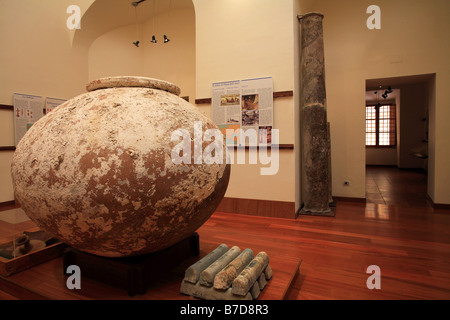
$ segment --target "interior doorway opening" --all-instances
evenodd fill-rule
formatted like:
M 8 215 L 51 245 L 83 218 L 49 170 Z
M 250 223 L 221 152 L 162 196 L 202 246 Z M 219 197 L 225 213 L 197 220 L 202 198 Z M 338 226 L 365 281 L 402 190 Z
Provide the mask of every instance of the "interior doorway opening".
M 434 115 L 435 90 L 434 85 L 435 74 L 420 75 L 373 79 L 366 79 L 366 202 L 403 205 L 426 205 L 428 187 L 435 177 L 429 176 L 430 155 L 434 154 L 432 149 L 434 136 L 429 133 L 434 131 L 434 119 L 430 118 Z

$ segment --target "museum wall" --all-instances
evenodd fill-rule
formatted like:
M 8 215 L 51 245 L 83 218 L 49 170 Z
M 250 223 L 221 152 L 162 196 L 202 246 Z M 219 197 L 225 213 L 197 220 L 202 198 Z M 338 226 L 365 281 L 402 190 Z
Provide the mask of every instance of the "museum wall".
M 400 86 L 400 97 L 401 101 L 400 112 L 400 127 L 401 141 L 399 153 L 398 164 L 399 168 L 424 168 L 424 160 L 414 156 L 413 153 L 421 148 L 423 143 L 422 141 L 426 139 L 427 123 L 424 119 L 428 118 L 428 88 L 426 83 L 418 83 L 420 84 L 415 84 Z
M 365 157 L 364 116 L 365 80 L 390 77 L 436 73 L 435 81 L 429 84 L 432 95 L 428 97 L 430 109 L 430 148 L 428 192 L 434 202 L 448 204 L 450 199 L 446 186 L 450 180 L 450 126 L 450 94 L 448 87 L 450 76 L 448 61 L 450 46 L 445 32 L 450 26 L 447 16 L 450 3 L 445 0 L 424 1 L 420 0 L 376 1 L 381 8 L 381 30 L 369 30 L 366 26 L 367 8 L 373 2 L 349 0 L 338 1 L 266 0 L 233 1 L 221 0 L 193 0 L 195 11 L 195 83 L 190 80 L 166 74 L 194 99 L 210 98 L 212 82 L 271 76 L 274 80 L 274 91 L 294 90 L 294 96 L 274 99 L 275 127 L 280 129 L 280 144 L 294 144 L 294 150 L 280 150 L 280 169 L 276 176 L 260 176 L 259 165 L 234 165 L 227 197 L 295 202 L 299 207 L 299 115 L 299 25 L 295 15 L 317 10 L 325 14 L 324 31 L 328 119 L 331 124 L 333 196 L 365 198 Z M 108 73 L 107 64 L 100 61 L 102 43 L 109 46 L 107 58 L 113 63 L 134 48 L 120 47 L 116 53 L 111 46 L 111 38 L 123 38 L 129 28 L 131 32 L 132 18 L 121 24 L 95 19 L 103 9 L 92 5 L 106 1 L 76 0 L 84 12 L 89 8 L 84 18 L 81 31 L 69 31 L 66 26 L 67 15 L 66 8 L 74 2 L 66 0 L 21 1 L 0 1 L 0 37 L 2 44 L 0 55 L 0 104 L 12 105 L 13 92 L 67 99 L 85 91 L 85 83 L 93 77 Z M 11 201 L 13 197 L 9 166 L 12 152 L 2 152 L 0 156 L 0 202 Z M 125 72 L 123 68 L 138 73 L 141 68 L 146 75 L 159 73 L 158 66 L 134 53 L 139 62 L 124 62 L 114 66 L 116 72 Z M 10 145 L 14 142 L 11 132 L 12 113 L 7 110 L 0 110 L 0 133 L 1 145 Z M 203 113 L 210 115 L 210 105 L 197 105 Z M 349 186 L 342 185 L 344 180 L 351 181 Z M 144 55 L 151 54 L 148 47 Z
M 108 12 L 110 2 L 98 1 L 92 6 L 93 0 L 82 0 L 75 3 L 80 6 L 83 16 L 80 30 L 69 30 L 66 25 L 69 15 L 65 10 L 74 2 L 64 1 L 45 1 L 39 4 L 35 1 L 11 2 L 1 1 L 1 20 L 2 25 L 0 37 L 5 49 L 0 54 L 0 58 L 2 65 L 0 97 L 0 104 L 12 105 L 13 93 L 22 93 L 68 99 L 84 92 L 86 83 L 95 78 L 112 75 L 139 75 L 160 78 L 176 83 L 182 88 L 181 96 L 190 96 L 191 102 L 195 97 L 195 26 L 193 4 L 190 9 L 170 12 L 171 19 L 178 21 L 184 28 L 171 24 L 166 24 L 165 16 L 156 16 L 157 26 L 161 26 L 158 36 L 160 41 L 157 45 L 152 47 L 148 40 L 144 46 L 144 37 L 151 37 L 152 28 L 144 17 L 140 25 L 142 36 L 140 49 L 132 44 L 136 36 L 136 25 L 130 25 L 129 15 L 125 15 L 124 21 L 118 19 L 108 26 L 122 26 L 105 32 L 105 21 L 95 15 L 109 16 L 121 14 L 123 12 Z M 0 203 L 14 200 L 10 169 L 13 151 L 1 151 L 0 156 Z M 14 123 L 13 112 L 6 110 L 0 110 L 0 146 L 14 146 Z M 163 45 L 162 25 L 172 41 Z M 134 9 L 130 4 L 130 11 L 134 17 Z M 16 32 L 7 32 L 13 28 Z
M 2 89 L 3 104 L 12 104 L 12 93 L 19 92 L 68 99 L 85 91 L 86 81 L 102 76 L 123 73 L 159 77 L 179 84 L 183 91 L 181 95 L 189 95 L 191 99 L 210 97 L 212 81 L 270 76 L 274 77 L 274 91 L 294 90 L 294 55 L 293 34 L 297 25 L 292 1 L 286 1 L 280 6 L 278 1 L 243 3 L 230 7 L 226 1 L 214 3 L 202 2 L 195 4 L 200 14 L 196 19 L 197 29 L 194 24 L 185 23 L 187 19 L 192 19 L 194 13 L 182 13 L 177 17 L 179 24 L 169 26 L 178 32 L 189 33 L 189 37 L 174 35 L 171 43 L 156 48 L 146 45 L 141 52 L 137 52 L 128 39 L 128 32 L 134 32 L 136 26 L 119 21 L 115 24 L 104 18 L 109 12 L 105 11 L 105 1 L 86 1 L 87 12 L 83 17 L 81 30 L 74 32 L 65 28 L 68 2 L 62 1 L 56 6 L 46 3 L 40 5 L 28 1 L 24 3 L 4 5 L 2 12 L 20 12 L 20 25 L 16 29 L 15 38 L 10 34 L 2 34 L 2 39 L 10 42 L 10 49 L 1 53 L 11 55 L 7 73 L 10 77 L 9 86 Z M 274 176 L 261 176 L 258 165 L 235 165 L 227 197 L 273 200 L 295 202 L 295 153 L 291 150 L 280 151 L 279 173 Z M 295 134 L 294 97 L 276 99 L 274 121 L 280 128 L 280 143 L 294 144 L 296 140 Z M 13 200 L 9 169 L 12 152 L 2 154 L 1 171 L 3 192 L 1 202 Z M 10 137 L 7 145 L 14 143 L 10 125 L 4 127 Z M 2 121 L 10 124 L 13 119 L 10 112 L 4 111 L 8 116 L 2 117 Z M 150 22 L 146 21 L 140 25 L 148 36 Z M 195 37 L 203 43 L 195 44 L 192 34 L 195 30 L 202 30 Z M 210 106 L 198 106 L 203 113 L 210 115 Z M 22 43 L 17 39 L 32 38 L 32 45 Z M 27 72 L 18 75 L 14 68 L 22 68 Z M 190 46 L 189 50 L 181 50 L 179 45 Z M 200 53 L 196 56 L 193 45 Z M 164 56 L 173 60 L 160 60 Z M 23 63 L 28 64 L 31 68 L 23 67 Z M 189 76 L 180 78 L 181 73 Z M 229 16 L 234 16 L 231 24 Z
M 263 77 L 273 77 L 274 91 L 297 91 L 295 79 L 295 45 L 294 33 L 298 25 L 294 8 L 294 1 L 267 1 L 251 0 L 247 1 L 207 0 L 194 0 L 196 15 L 196 94 L 197 98 L 211 98 L 211 85 L 215 82 Z M 274 98 L 274 128 L 280 129 L 280 144 L 294 144 L 294 150 L 280 150 L 279 172 L 272 176 L 262 176 L 259 169 L 264 165 L 238 164 L 232 166 L 230 183 L 226 197 L 236 198 L 296 202 L 296 177 L 296 156 L 295 148 L 299 147 L 297 143 L 295 111 L 296 105 L 295 97 Z M 205 110 L 209 110 L 211 105 L 199 106 Z
M 369 16 L 366 11 L 373 1 L 347 1 L 317 0 L 312 9 L 324 13 L 324 30 L 328 118 L 331 123 L 332 143 L 333 195 L 338 196 L 365 198 L 365 135 L 364 122 L 365 83 L 366 79 L 372 79 L 436 73 L 435 95 L 430 110 L 430 145 L 429 174 L 428 193 L 435 203 L 449 204 L 450 198 L 447 186 L 450 179 L 450 147 L 450 128 L 448 124 L 450 120 L 450 92 L 448 88 L 450 77 L 448 58 L 450 54 L 450 47 L 446 30 L 450 29 L 448 15 L 450 4 L 447 0 L 426 1 L 418 0 L 411 1 L 401 0 L 396 1 L 380 0 L 375 2 L 381 9 L 381 30 L 369 30 L 365 24 Z M 349 186 L 342 185 L 344 180 L 351 181 Z
M 140 44 L 138 48 L 131 43 L 137 40 L 137 29 L 135 24 L 124 26 L 107 32 L 95 39 L 89 49 L 88 69 L 89 73 L 89 80 L 93 80 L 107 76 L 127 75 L 151 77 L 168 81 L 178 85 L 181 90 L 180 96 L 188 96 L 192 103 L 195 99 L 195 14 L 193 4 L 191 9 L 171 10 L 170 15 L 165 13 L 155 16 L 155 32 L 158 42 L 154 44 L 150 42 L 153 30 L 153 18 L 139 22 L 139 34 Z M 163 44 L 163 34 L 166 34 L 171 41 Z
M 366 147 L 366 165 L 372 165 L 393 166 L 397 166 L 397 148 L 391 147 L 393 148 L 372 148 L 368 147 L 367 149 Z
M 72 32 L 66 27 L 66 21 L 69 15 L 65 11 L 74 2 L 69 0 L 54 1 L 50 0 L 36 1 L 32 0 L 16 1 L 2 1 L 0 3 L 0 36 L 2 47 L 0 54 L 1 74 L 0 103 L 12 105 L 13 93 L 22 93 L 48 96 L 67 99 L 85 90 L 85 83 L 87 79 L 87 70 L 86 66 L 87 58 L 85 48 L 72 46 L 71 42 Z M 77 4 L 83 9 L 87 9 L 92 0 L 77 0 Z
M 7 105 L 13 105 L 13 93 L 22 93 L 56 98 L 67 99 L 85 91 L 85 84 L 88 78 L 87 61 L 87 48 L 82 46 L 72 46 L 71 40 L 73 33 L 66 26 L 67 15 L 66 10 L 74 2 L 69 0 L 61 0 L 57 1 L 49 0 L 37 1 L 33 0 L 9 1 L 1 0 L 0 5 L 0 38 L 2 50 L 0 50 L 0 104 Z M 14 200 L 10 171 L 10 167 L 13 151 L 1 151 L 0 156 L 0 203 Z M 14 146 L 14 139 L 13 112 L 8 110 L 0 110 L 0 146 Z M 92 4 L 93 0 L 76 0 L 83 13 Z

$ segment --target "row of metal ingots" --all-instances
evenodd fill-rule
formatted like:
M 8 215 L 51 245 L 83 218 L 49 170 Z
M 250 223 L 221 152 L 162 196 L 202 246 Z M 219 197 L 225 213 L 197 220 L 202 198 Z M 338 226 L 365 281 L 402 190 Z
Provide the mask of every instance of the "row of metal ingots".
M 230 250 L 226 244 L 220 244 L 216 249 L 200 260 L 186 269 L 184 278 L 181 285 L 180 293 L 201 299 L 208 300 L 250 300 L 257 299 L 260 293 L 264 288 L 267 282 L 272 276 L 272 270 L 269 263 L 269 257 L 265 252 L 261 251 L 255 257 L 252 250 L 247 248 L 241 252 L 240 247 L 234 246 Z

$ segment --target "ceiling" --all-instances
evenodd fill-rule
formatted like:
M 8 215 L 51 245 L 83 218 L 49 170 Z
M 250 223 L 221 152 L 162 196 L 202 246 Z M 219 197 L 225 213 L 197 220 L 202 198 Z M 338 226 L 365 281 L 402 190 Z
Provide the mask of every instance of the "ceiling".
M 96 0 L 89 8 L 83 16 L 81 23 L 82 28 L 76 32 L 74 42 L 80 44 L 89 45 L 97 38 L 103 34 L 111 30 L 136 23 L 136 19 L 135 8 L 137 11 L 138 21 L 141 23 L 159 15 L 169 14 L 169 4 L 170 6 L 170 11 L 183 10 L 194 10 L 194 6 L 192 0 L 146 0 L 140 3 L 136 8 L 132 4 L 135 0 Z
M 380 102 L 381 104 L 389 102 L 390 103 L 395 100 L 396 97 L 400 97 L 400 90 L 398 89 L 394 89 L 393 88 L 392 93 L 389 93 L 387 99 L 383 99 L 382 95 L 387 88 L 387 85 L 380 90 L 374 90 L 366 91 L 366 102 L 374 103 L 375 102 Z M 374 93 L 377 92 L 377 94 Z
M 420 75 L 404 76 L 398 77 L 384 78 L 376 79 L 372 79 L 366 80 L 366 90 L 375 90 L 382 86 L 385 90 L 389 85 L 393 88 L 405 85 L 424 83 L 428 82 L 434 78 L 435 74 L 424 74 Z

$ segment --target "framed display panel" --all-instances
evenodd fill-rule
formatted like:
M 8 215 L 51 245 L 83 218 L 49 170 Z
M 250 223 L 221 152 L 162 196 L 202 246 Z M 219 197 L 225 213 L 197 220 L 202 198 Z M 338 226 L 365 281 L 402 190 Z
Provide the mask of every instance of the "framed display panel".
M 43 231 L 33 222 L 29 219 L 23 210 L 19 208 L 15 208 L 8 210 L 0 211 L 0 276 L 8 276 L 62 255 L 64 249 L 66 245 Z

